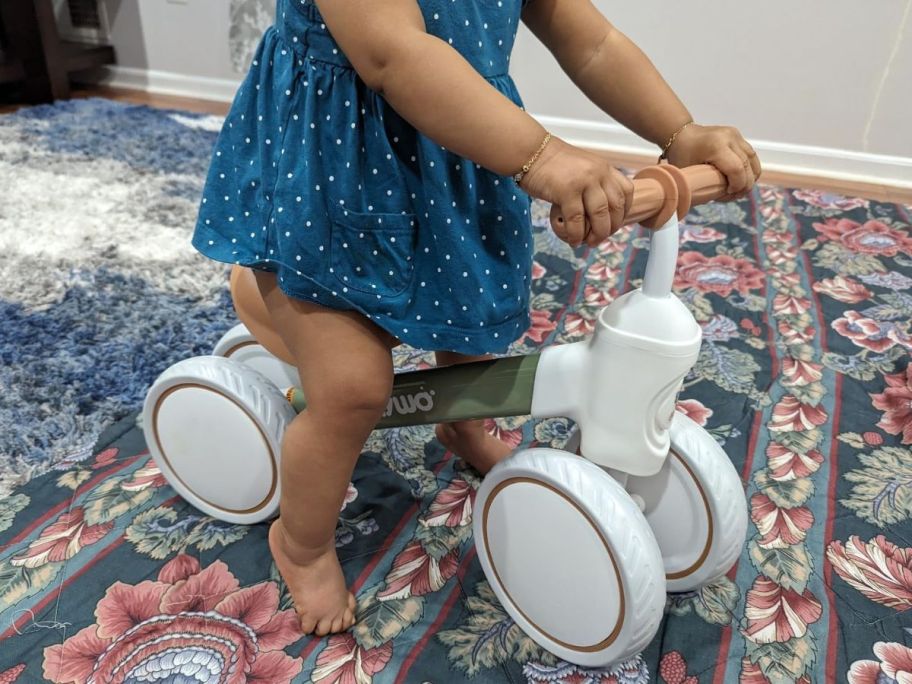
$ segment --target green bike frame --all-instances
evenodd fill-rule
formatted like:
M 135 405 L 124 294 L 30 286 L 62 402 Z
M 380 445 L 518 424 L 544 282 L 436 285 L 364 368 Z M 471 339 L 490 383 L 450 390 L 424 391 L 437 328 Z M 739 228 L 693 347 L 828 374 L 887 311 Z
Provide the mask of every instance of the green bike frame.
M 528 415 L 531 411 L 534 382 L 540 357 L 539 353 L 526 356 L 515 356 L 431 369 L 395 374 L 392 393 L 385 412 L 377 427 L 384 428 L 499 417 Z M 295 410 L 300 413 L 307 405 L 301 388 L 291 388 L 287 395 Z

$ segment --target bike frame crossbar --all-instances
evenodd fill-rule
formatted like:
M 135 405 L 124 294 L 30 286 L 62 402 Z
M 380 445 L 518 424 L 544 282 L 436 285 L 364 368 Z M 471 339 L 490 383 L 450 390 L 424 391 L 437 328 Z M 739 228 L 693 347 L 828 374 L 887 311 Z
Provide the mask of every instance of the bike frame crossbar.
M 393 390 L 385 412 L 377 427 L 384 428 L 500 417 L 530 415 L 533 389 L 540 353 L 523 356 L 514 356 L 423 370 L 398 373 L 394 376 Z M 291 388 L 287 395 L 294 409 L 299 413 L 306 408 L 306 401 L 301 388 Z

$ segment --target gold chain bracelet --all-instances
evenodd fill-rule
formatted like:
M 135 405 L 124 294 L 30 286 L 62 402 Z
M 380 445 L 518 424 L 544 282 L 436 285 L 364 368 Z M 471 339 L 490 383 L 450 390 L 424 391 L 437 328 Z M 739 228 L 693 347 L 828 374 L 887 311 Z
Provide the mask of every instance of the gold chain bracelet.
M 552 137 L 551 133 L 547 132 L 541 144 L 536 152 L 522 168 L 520 172 L 514 174 L 513 178 L 516 183 L 519 184 L 524 176 L 530 169 L 532 165 L 538 158 Z
M 673 133 L 662 149 L 662 151 L 657 161 L 660 163 L 663 160 L 667 158 L 667 153 L 677 137 L 683 130 L 694 123 L 694 120 L 689 120 Z

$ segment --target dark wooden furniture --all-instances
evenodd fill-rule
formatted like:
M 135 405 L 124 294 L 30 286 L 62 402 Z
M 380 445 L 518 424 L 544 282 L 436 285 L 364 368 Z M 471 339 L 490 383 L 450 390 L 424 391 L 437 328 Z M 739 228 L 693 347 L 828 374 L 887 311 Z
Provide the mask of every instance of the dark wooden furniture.
M 26 101 L 37 103 L 69 98 L 70 93 L 69 76 L 71 72 L 87 69 L 115 62 L 114 48 L 106 45 L 93 45 L 61 40 L 57 27 L 52 0 L 0 0 L 0 35 L 2 35 L 3 55 L 0 62 L 0 84 L 19 82 L 22 87 L 22 95 Z

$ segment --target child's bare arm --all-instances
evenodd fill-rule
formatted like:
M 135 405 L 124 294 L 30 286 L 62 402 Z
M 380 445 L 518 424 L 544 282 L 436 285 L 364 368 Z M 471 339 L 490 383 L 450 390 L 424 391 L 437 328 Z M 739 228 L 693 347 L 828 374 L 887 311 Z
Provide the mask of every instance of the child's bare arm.
M 516 173 L 538 147 L 547 131 L 540 124 L 487 82 L 457 51 L 441 39 L 426 32 L 422 14 L 414 0 L 318 0 L 317 5 L 331 33 L 368 87 L 380 93 L 396 111 L 416 128 L 457 154 L 468 158 L 497 173 L 506 175 Z
M 483 79 L 454 48 L 426 31 L 422 14 L 414 0 L 315 0 L 329 30 L 368 87 L 381 93 L 395 110 L 421 132 L 456 153 L 500 174 L 514 174 L 527 162 L 543 140 L 546 129 Z M 552 226 L 559 237 L 576 246 L 584 240 L 593 245 L 621 226 L 620 220 L 632 197 L 632 184 L 601 157 L 553 138 L 523 181 L 523 188 L 532 195 L 562 207 L 566 217 Z
M 531 0 L 523 11 L 523 21 L 554 55 L 561 67 L 581 90 L 602 110 L 631 130 L 660 147 L 664 146 L 674 132 L 691 119 L 689 112 L 643 52 L 607 20 L 589 0 Z M 760 172 L 760 165 L 753 150 L 737 130 L 729 127 L 705 127 L 693 125 L 683 130 L 667 153 L 671 162 L 681 166 L 699 163 L 713 163 L 728 177 L 730 194 L 736 195 L 750 188 Z

